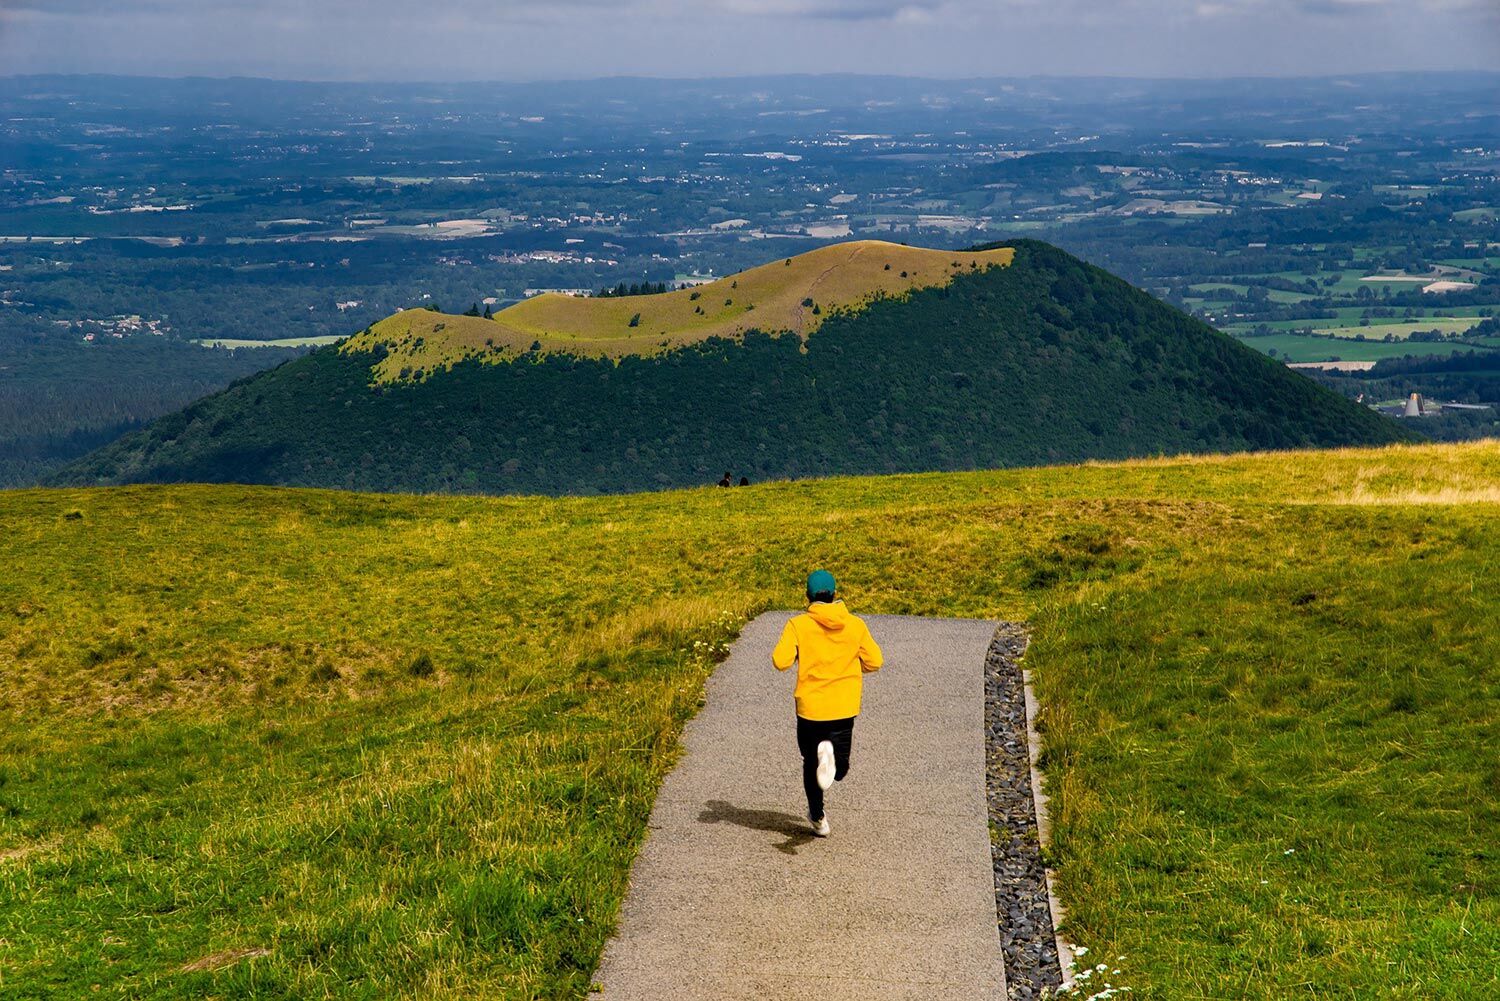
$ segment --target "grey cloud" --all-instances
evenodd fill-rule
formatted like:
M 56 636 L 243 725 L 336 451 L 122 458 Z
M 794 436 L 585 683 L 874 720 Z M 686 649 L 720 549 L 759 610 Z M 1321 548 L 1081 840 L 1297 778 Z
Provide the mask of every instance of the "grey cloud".
M 1380 52 L 1380 68 L 1437 69 L 1489 67 L 1500 50 L 1500 0 L 693 0 L 257 0 L 0 0 L 0 72 L 84 71 L 237 74 L 322 78 L 461 79 L 593 77 L 615 74 L 683 76 L 812 71 L 992 76 L 1077 73 L 1156 76 L 1357 72 L 1371 68 L 1370 53 Z
M 945 6 L 943 0 L 717 0 L 709 5 L 731 14 L 743 16 L 781 16 L 854 21 L 891 19 L 910 12 L 932 12 Z
M 1294 0 L 1294 6 L 1308 13 L 1329 16 L 1339 16 L 1343 15 L 1364 16 L 1373 11 L 1391 6 L 1390 0 Z
M 309 20 L 390 18 L 399 20 L 420 19 L 432 16 L 469 18 L 476 24 L 567 18 L 580 10 L 607 10 L 627 16 L 645 13 L 688 20 L 723 15 L 746 18 L 785 18 L 858 21 L 891 19 L 917 13 L 966 21 L 1023 14 L 1045 16 L 1060 23 L 1126 21 L 1141 17 L 1156 21 L 1177 20 L 1207 6 L 1220 14 L 1255 14 L 1278 10 L 1325 14 L 1362 14 L 1404 6 L 1433 15 L 1498 9 L 1494 0 L 1204 0 L 1196 4 L 1190 0 L 937 0 L 698 0 L 547 0 L 433 0 L 415 6 L 407 0 L 0 0 L 0 12 L 22 12 L 55 16 L 146 17 L 162 15 L 200 17 L 239 14 L 248 17 L 292 15 Z
M 29 12 L 60 16 L 95 15 L 113 17 L 165 15 L 198 16 L 236 12 L 251 16 L 294 12 L 311 18 L 400 16 L 433 13 L 473 17 L 477 21 L 534 20 L 558 13 L 565 15 L 580 8 L 632 12 L 652 12 L 666 16 L 695 17 L 716 13 L 750 17 L 799 17 L 859 20 L 891 18 L 911 9 L 934 10 L 945 5 L 945 0 L 709 0 L 693 4 L 656 0 L 554 0 L 546 3 L 486 0 L 441 0 L 416 8 L 406 0 L 259 0 L 99 0 L 0 0 L 0 12 Z

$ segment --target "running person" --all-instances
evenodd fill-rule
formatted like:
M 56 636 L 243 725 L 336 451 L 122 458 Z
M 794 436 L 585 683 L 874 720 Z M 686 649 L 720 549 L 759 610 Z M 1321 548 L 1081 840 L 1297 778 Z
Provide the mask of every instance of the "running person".
M 803 760 L 803 780 L 807 798 L 809 820 L 816 835 L 827 836 L 830 831 L 824 808 L 824 794 L 835 781 L 841 781 L 849 772 L 853 727 L 860 710 L 863 674 L 879 670 L 884 658 L 863 620 L 849 612 L 842 601 L 836 599 L 836 580 L 827 570 L 816 570 L 807 579 L 808 611 L 789 620 L 772 653 L 773 666 L 783 671 L 798 664 L 795 693 L 797 742 Z

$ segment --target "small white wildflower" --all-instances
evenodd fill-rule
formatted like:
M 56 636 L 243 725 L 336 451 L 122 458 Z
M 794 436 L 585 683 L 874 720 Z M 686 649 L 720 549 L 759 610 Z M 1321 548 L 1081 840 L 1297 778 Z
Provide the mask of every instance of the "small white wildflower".
M 1265 879 L 1261 879 L 1263 880 L 1260 880 L 1260 885 L 1268 885 L 1269 881 Z
M 1283 855 L 1290 855 L 1295 852 L 1295 848 L 1289 848 L 1283 851 Z
M 1086 955 L 1089 950 L 1085 947 L 1081 946 L 1077 946 L 1074 951 L 1076 955 L 1080 957 Z

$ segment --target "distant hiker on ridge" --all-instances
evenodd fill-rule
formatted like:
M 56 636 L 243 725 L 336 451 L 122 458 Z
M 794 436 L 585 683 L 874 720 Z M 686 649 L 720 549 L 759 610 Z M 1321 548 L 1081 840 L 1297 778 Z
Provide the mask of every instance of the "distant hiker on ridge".
M 731 487 L 733 484 L 731 473 L 726 470 L 718 484 L 719 487 Z
M 824 838 L 831 832 L 824 808 L 824 792 L 849 772 L 853 727 L 860 710 L 863 674 L 879 670 L 884 657 L 863 620 L 848 611 L 842 600 L 836 600 L 836 581 L 827 570 L 816 570 L 807 577 L 806 591 L 808 611 L 789 620 L 772 653 L 773 665 L 783 672 L 796 663 L 798 668 L 795 692 L 797 742 L 803 763 L 803 781 L 808 803 L 808 814 L 814 833 Z
M 739 481 L 738 486 L 749 486 L 750 484 L 748 478 L 744 476 L 742 476 Z

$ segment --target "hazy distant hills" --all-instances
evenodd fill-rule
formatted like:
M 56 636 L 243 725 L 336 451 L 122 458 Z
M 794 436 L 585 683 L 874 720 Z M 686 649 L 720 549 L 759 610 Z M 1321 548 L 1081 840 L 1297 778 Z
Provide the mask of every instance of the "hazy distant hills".
M 1002 112 L 1012 127 L 1115 130 L 1121 127 L 1180 129 L 1190 122 L 1210 122 L 1221 134 L 1281 132 L 1305 123 L 1324 129 L 1330 112 L 1360 116 L 1347 126 L 1358 134 L 1361 120 L 1401 121 L 1415 114 L 1447 120 L 1475 135 L 1493 134 L 1493 97 L 1500 73 L 1471 71 L 1387 72 L 1306 77 L 1170 78 L 1047 76 L 955 78 L 836 74 L 798 74 L 694 79 L 633 77 L 532 82 L 367 83 L 303 82 L 248 78 L 175 78 L 99 75 L 0 75 L 0 111 L 34 112 L 39 97 L 68 102 L 91 121 L 101 112 L 137 111 L 164 121 L 205 114 L 258 117 L 271 129 L 326 114 L 368 113 L 369 101 L 407 119 L 428 116 L 435 105 L 452 114 L 494 121 L 497 107 L 544 119 L 528 125 L 561 138 L 637 125 L 644 119 L 688 128 L 711 120 L 715 138 L 730 134 L 766 134 L 768 113 L 777 132 L 795 130 L 798 119 L 815 128 L 929 123 L 935 106 L 953 129 L 985 128 Z M 739 128 L 731 119 L 749 110 Z
M 960 254 L 863 241 L 776 261 L 689 291 L 590 299 L 543 296 L 484 319 L 408 310 L 353 338 L 247 379 L 72 463 L 54 478 L 55 483 L 240 482 L 385 490 L 571 493 L 612 492 L 713 482 L 726 470 L 753 479 L 1003 466 L 1168 453 L 1384 443 L 1404 439 L 1404 430 L 1104 272 L 1044 243 L 1022 240 Z

